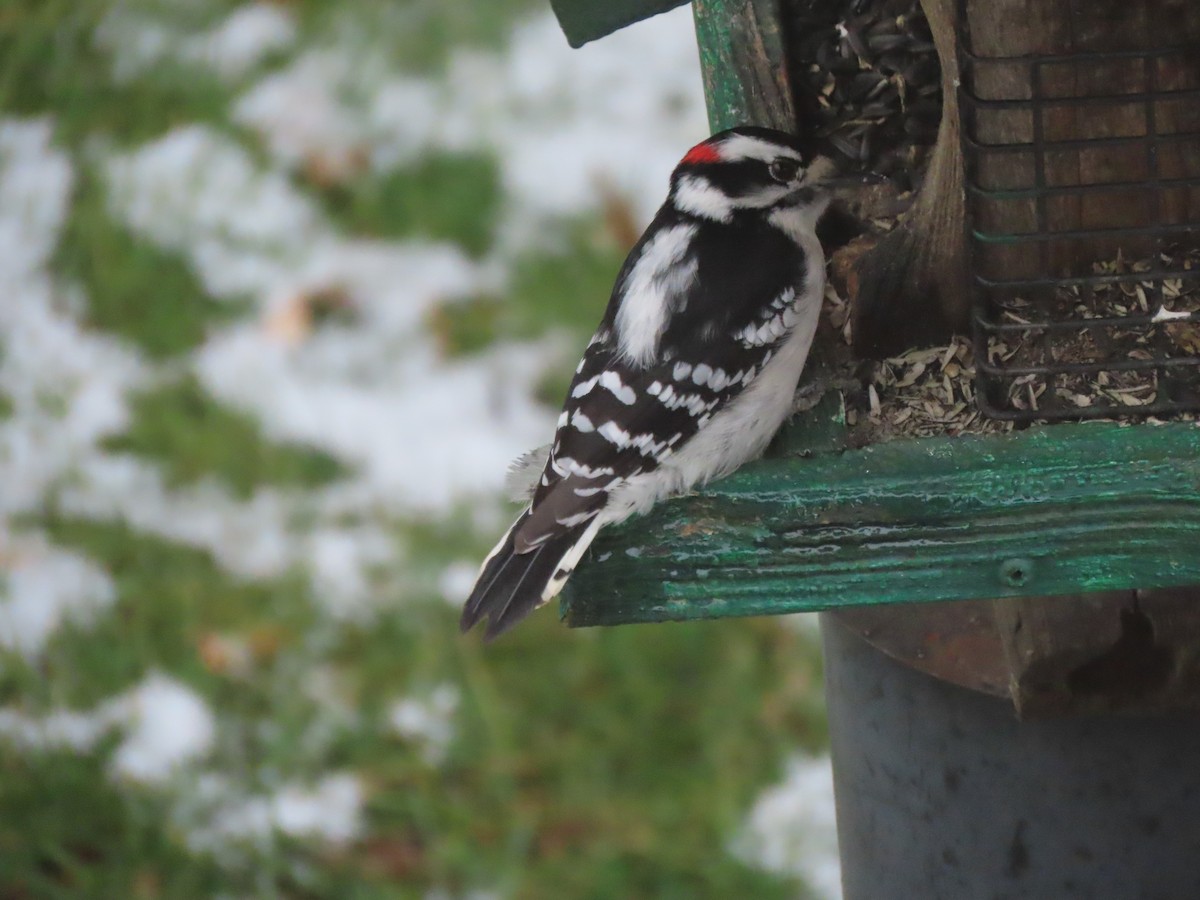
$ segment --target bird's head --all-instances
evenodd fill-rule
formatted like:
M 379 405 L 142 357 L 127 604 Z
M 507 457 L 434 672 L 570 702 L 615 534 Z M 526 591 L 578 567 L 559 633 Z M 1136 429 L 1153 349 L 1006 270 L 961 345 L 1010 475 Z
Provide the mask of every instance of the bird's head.
M 751 126 L 742 126 L 718 133 L 690 149 L 676 167 L 671 177 L 671 202 L 680 212 L 727 223 L 740 211 L 765 213 L 784 206 L 825 205 L 834 184 L 832 163 L 824 157 L 812 157 L 793 136 L 777 130 Z

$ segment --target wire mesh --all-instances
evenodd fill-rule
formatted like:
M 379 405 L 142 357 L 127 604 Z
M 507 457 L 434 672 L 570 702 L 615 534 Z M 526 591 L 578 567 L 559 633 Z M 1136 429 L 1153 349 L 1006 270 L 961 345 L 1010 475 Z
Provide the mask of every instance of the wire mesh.
M 1018 421 L 1157 416 L 1200 410 L 1200 46 L 1189 40 L 1186 45 L 1063 54 L 988 55 L 974 46 L 964 0 L 959 14 L 959 95 L 967 195 L 967 228 L 977 370 L 977 398 L 984 415 Z

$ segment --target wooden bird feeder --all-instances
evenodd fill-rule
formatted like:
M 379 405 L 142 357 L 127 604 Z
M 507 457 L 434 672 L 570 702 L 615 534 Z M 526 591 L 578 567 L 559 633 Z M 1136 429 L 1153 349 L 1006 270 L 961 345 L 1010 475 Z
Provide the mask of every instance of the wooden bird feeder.
M 1035 2 L 970 3 L 971 16 L 957 17 L 956 0 L 934 0 L 925 12 L 962 23 L 934 30 L 950 93 L 935 154 L 953 155 L 953 165 L 931 168 L 913 206 L 949 206 L 954 233 L 931 232 L 912 239 L 919 253 L 933 244 L 957 244 L 967 271 L 952 272 L 952 291 L 979 350 L 978 398 L 988 415 L 1017 420 L 1021 427 L 1009 433 L 899 440 L 853 448 L 847 434 L 844 398 L 835 390 L 783 432 L 769 458 L 622 527 L 606 530 L 570 584 L 564 615 L 569 625 L 599 625 L 833 609 L 853 606 L 1175 587 L 1200 583 L 1200 427 L 1170 414 L 1200 410 L 1200 344 L 1171 346 L 1166 329 L 1200 333 L 1200 314 L 1173 312 L 1170 296 L 1200 279 L 1200 262 L 1163 263 L 1151 271 L 1103 271 L 1102 262 L 1149 257 L 1165 243 L 1200 246 L 1200 11 L 1191 5 L 1160 29 L 1169 46 L 1144 49 L 1152 23 L 1141 17 L 1141 49 L 1113 50 L 1130 39 L 1132 29 L 1101 20 L 1092 44 L 1107 48 L 1073 56 L 1066 26 L 1031 14 Z M 797 131 L 793 100 L 787 83 L 781 6 L 764 0 L 698 0 L 693 4 L 711 126 L 716 130 L 747 121 Z M 555 0 L 567 36 L 578 44 L 676 3 L 597 4 Z M 1079 381 L 1128 371 L 1148 372 L 1159 389 L 1150 403 L 1129 406 L 1104 397 L 1086 408 L 1053 398 L 1080 395 Z M 1038 306 L 1047 290 L 1132 286 L 1133 305 L 1124 319 Z M 1099 346 L 1100 357 L 1055 365 L 1058 336 Z M 1021 357 L 1004 362 L 995 346 L 1011 334 L 1031 335 Z M 1145 351 L 1115 360 L 1102 358 L 1114 332 Z M 1020 294 L 1020 313 L 1002 302 Z M 1031 391 L 1039 397 L 1037 410 L 1025 402 Z
M 846 385 L 828 377 L 822 399 L 789 425 L 764 460 L 600 536 L 569 584 L 562 614 L 572 627 L 821 610 L 846 898 L 974 896 L 1127 898 L 1200 896 L 1200 772 L 1189 762 L 1200 741 L 1200 709 L 1200 590 L 1200 509 L 1200 57 L 1200 4 L 1183 0 L 1067 2 L 1063 0 L 921 0 L 941 69 L 941 114 L 923 177 L 898 227 L 864 242 L 845 265 L 856 353 L 880 357 L 968 333 L 976 366 L 968 394 L 992 432 L 862 440 Z M 801 24 L 835 0 L 693 0 L 709 119 L 714 130 L 750 122 L 807 134 L 796 74 L 821 69 Z M 675 5 L 675 0 L 551 0 L 570 41 L 577 45 Z M 850 80 L 862 35 L 838 23 L 850 52 Z M 829 366 L 829 333 L 820 333 L 816 367 Z M 1168 713 L 1147 725 L 1113 713 Z M 886 0 L 840 4 L 855 13 Z

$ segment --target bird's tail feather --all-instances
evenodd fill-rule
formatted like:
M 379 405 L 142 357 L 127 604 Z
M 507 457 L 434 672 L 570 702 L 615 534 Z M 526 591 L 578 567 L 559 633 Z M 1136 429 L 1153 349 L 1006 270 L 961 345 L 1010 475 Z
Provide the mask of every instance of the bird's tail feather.
M 527 518 L 527 512 L 518 519 L 484 561 L 480 573 L 464 608 L 460 622 L 461 629 L 466 632 L 485 617 L 489 620 L 484 639 L 491 640 L 515 625 L 532 611 L 547 602 L 558 593 L 599 529 L 599 523 L 594 519 L 550 537 L 522 554 L 514 551 L 514 535 Z

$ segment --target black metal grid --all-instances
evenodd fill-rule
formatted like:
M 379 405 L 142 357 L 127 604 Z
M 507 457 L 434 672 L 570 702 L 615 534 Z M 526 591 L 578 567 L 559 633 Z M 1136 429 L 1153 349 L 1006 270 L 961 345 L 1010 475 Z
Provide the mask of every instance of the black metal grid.
M 1192 83 L 1178 83 L 1179 60 L 1196 60 L 1200 45 L 1063 55 L 987 56 L 973 48 L 963 0 L 959 10 L 959 95 L 967 195 L 967 235 L 973 307 L 978 402 L 984 415 L 1018 422 L 1174 414 L 1200 410 L 1200 210 L 1200 166 L 1194 163 L 1200 143 L 1200 71 Z M 1117 77 L 1119 92 L 1091 92 L 1085 86 L 1102 70 Z M 1118 122 L 1120 134 L 1088 133 L 1096 111 L 1108 114 L 1101 131 Z M 1088 220 L 1088 204 L 1102 216 Z

